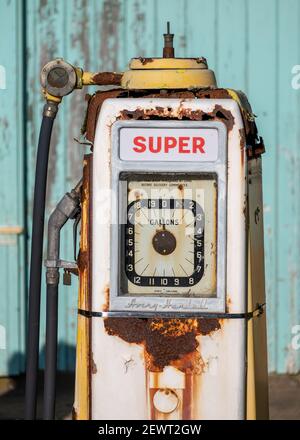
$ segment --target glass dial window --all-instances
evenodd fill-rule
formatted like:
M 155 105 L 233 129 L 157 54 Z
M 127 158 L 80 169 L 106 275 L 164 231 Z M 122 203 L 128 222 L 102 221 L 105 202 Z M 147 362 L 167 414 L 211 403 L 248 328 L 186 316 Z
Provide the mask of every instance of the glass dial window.
M 122 186 L 121 193 L 125 199 L 120 254 L 122 271 L 121 276 L 121 292 L 126 295 L 165 296 L 214 296 L 216 292 L 216 263 L 217 245 L 216 241 L 217 189 L 216 177 L 211 174 L 192 175 L 186 174 L 136 174 L 122 173 L 119 180 Z

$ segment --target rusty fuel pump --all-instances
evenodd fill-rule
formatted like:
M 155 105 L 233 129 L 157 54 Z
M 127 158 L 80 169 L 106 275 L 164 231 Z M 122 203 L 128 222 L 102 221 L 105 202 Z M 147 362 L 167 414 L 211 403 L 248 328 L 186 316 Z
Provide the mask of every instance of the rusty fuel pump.
M 44 419 L 55 418 L 55 384 L 57 349 L 57 309 L 59 270 L 64 269 L 67 280 L 73 271 L 79 274 L 78 320 L 75 397 L 73 417 L 77 419 L 147 419 L 156 420 L 201 419 L 268 419 L 268 401 L 261 156 L 264 151 L 263 140 L 258 135 L 253 113 L 246 97 L 242 92 L 217 87 L 214 71 L 209 70 L 205 58 L 176 58 L 169 23 L 162 58 L 133 58 L 126 73 L 86 72 L 59 59 L 50 62 L 41 71 L 41 81 L 46 101 L 38 148 L 34 202 L 30 282 L 26 387 L 26 418 L 35 419 L 39 336 L 40 295 L 45 197 L 49 149 L 52 126 L 62 97 L 85 85 L 112 85 L 116 88 L 97 92 L 89 98 L 84 130 L 86 139 L 93 145 L 93 151 L 84 158 L 82 177 L 76 186 L 62 198 L 49 219 L 46 263 L 47 279 L 46 360 L 44 394 Z M 59 259 L 60 230 L 70 218 L 81 225 L 80 250 L 76 261 L 69 262 Z

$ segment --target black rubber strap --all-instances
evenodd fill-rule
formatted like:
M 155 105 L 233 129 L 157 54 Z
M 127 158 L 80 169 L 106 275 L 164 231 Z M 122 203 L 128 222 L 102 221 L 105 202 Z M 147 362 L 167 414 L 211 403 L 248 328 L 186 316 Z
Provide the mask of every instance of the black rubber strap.
M 78 313 L 83 316 L 89 318 L 97 317 L 104 318 L 110 317 L 131 318 L 135 317 L 136 318 L 185 318 L 189 317 L 198 318 L 225 319 L 245 319 L 249 320 L 262 314 L 264 311 L 265 304 L 259 304 L 255 310 L 251 312 L 243 313 L 198 313 L 196 314 L 192 312 L 180 313 L 174 313 L 166 312 L 162 313 L 142 312 L 124 312 L 126 311 L 118 312 L 120 311 L 103 312 L 89 311 L 81 309 L 78 309 Z

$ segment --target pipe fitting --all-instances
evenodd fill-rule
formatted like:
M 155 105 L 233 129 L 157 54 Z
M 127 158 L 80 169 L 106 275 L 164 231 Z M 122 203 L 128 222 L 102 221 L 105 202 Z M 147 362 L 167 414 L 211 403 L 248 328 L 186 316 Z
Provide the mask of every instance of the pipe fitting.
M 55 119 L 56 115 L 58 111 L 58 102 L 47 100 L 46 104 L 44 105 L 43 112 L 43 116 L 50 118 Z
M 60 279 L 59 269 L 57 268 L 47 268 L 46 275 L 46 281 L 47 285 L 54 285 L 58 286 L 59 284 L 59 277 Z
M 47 63 L 42 69 L 40 77 L 41 84 L 44 92 L 56 97 L 60 98 L 69 94 L 77 87 L 77 73 L 75 68 L 70 64 L 66 62 L 63 59 L 59 58 L 54 60 Z
M 80 208 L 80 193 L 82 182 L 81 180 L 71 192 L 65 194 L 56 207 L 50 216 L 48 223 L 48 239 L 47 262 L 52 261 L 59 262 L 60 250 L 60 232 L 65 223 L 71 218 L 74 218 Z M 46 277 L 47 285 L 58 285 L 59 281 L 59 265 L 50 267 L 47 263 Z
M 41 70 L 40 79 L 44 96 L 49 101 L 60 102 L 63 97 L 71 93 L 75 89 L 80 89 L 84 86 L 91 85 L 121 85 L 122 73 L 112 72 L 91 72 L 83 71 L 82 68 L 73 66 L 65 61 L 61 58 L 58 58 L 47 63 Z

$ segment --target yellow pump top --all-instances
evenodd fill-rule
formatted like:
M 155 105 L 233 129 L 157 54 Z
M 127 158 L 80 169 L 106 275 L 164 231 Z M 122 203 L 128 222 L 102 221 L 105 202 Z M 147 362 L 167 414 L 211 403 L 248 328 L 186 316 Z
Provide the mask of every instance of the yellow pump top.
M 215 75 L 213 71 L 208 69 L 206 60 L 203 58 L 133 58 L 129 65 L 130 70 L 124 72 L 121 82 L 122 89 L 188 89 L 211 88 L 216 88 L 217 86 Z
M 128 90 L 161 90 L 166 89 L 177 90 L 217 88 L 215 73 L 208 68 L 206 59 L 202 57 L 196 58 L 175 58 L 174 53 L 173 40 L 174 34 L 170 33 L 169 22 L 167 32 L 164 36 L 163 58 L 133 58 L 129 64 L 129 70 L 123 73 L 113 72 L 90 72 L 74 66 L 59 58 L 49 62 L 41 69 L 41 82 L 43 95 L 47 101 L 58 105 L 61 101 L 63 97 L 69 94 L 75 89 L 80 89 L 84 86 L 93 85 L 115 85 Z
M 170 34 L 170 27 L 168 22 L 168 27 L 167 32 L 164 36 L 165 44 L 163 50 L 163 58 L 134 58 L 130 61 L 129 70 L 123 73 L 121 81 L 122 88 L 129 89 L 188 89 L 211 88 L 216 88 L 217 86 L 214 72 L 208 68 L 206 59 L 202 57 L 198 58 L 174 58 L 173 40 L 174 34 Z

